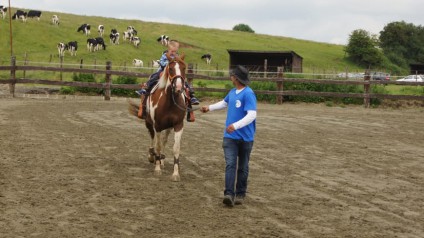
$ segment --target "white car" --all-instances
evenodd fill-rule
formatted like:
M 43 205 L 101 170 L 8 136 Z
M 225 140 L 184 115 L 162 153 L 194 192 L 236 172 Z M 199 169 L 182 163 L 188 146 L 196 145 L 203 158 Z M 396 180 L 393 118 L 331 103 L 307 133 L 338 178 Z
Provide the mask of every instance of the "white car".
M 397 80 L 395 81 L 406 82 L 424 82 L 424 76 L 422 75 L 410 75 L 408 76 L 407 76 L 403 78 Z

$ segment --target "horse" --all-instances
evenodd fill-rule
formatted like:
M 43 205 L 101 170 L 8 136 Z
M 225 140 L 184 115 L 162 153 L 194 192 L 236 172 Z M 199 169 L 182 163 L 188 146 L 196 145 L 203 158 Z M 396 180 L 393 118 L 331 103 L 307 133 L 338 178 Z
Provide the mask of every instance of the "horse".
M 147 97 L 146 106 L 146 113 L 145 125 L 149 132 L 151 139 L 148 158 L 150 162 L 155 164 L 154 175 L 161 175 L 164 167 L 164 161 L 165 157 L 162 153 L 172 129 L 174 130 L 174 143 L 173 147 L 174 163 L 174 170 L 171 179 L 174 181 L 180 181 L 179 166 L 180 146 L 183 130 L 185 117 L 187 109 L 185 91 L 185 81 L 186 77 L 185 73 L 186 65 L 184 62 L 184 55 L 172 59 L 168 54 L 167 56 L 169 63 L 165 68 L 156 86 Z M 129 100 L 129 112 L 133 115 L 141 118 L 140 107 Z

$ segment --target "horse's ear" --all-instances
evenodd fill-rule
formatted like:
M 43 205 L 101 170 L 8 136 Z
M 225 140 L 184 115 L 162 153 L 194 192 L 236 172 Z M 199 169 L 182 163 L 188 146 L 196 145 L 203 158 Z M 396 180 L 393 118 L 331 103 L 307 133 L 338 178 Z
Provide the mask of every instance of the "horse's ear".
M 179 58 L 183 61 L 184 61 L 185 57 L 185 53 L 182 53 Z

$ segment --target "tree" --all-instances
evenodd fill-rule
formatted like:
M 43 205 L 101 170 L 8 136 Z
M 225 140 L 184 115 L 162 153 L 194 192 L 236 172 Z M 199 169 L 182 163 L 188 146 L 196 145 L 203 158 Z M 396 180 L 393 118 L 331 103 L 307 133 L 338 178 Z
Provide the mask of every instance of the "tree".
M 240 31 L 252 33 L 256 33 L 255 32 L 249 25 L 241 23 L 242 24 L 235 25 L 233 28 L 234 31 Z
M 345 50 L 351 60 L 355 61 L 354 62 L 366 67 L 371 66 L 379 66 L 383 63 L 384 57 L 382 51 L 378 48 L 379 42 L 377 36 L 370 33 L 362 29 L 358 29 L 353 31 L 349 37 L 349 41 L 347 47 L 346 45 Z
M 380 33 L 380 44 L 386 56 L 394 63 L 402 67 L 408 67 L 408 64 L 413 63 L 424 63 L 424 28 L 421 26 L 416 26 L 411 23 L 407 23 L 403 21 L 399 22 L 392 22 L 386 25 Z

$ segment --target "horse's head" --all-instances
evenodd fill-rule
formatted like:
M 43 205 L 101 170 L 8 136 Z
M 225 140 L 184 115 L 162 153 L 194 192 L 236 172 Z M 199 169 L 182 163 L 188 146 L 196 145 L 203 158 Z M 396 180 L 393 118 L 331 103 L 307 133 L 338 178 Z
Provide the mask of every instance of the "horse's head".
M 185 70 L 186 72 L 186 66 L 184 62 L 184 53 L 182 56 L 178 57 L 172 58 L 168 56 L 169 61 L 168 68 L 168 78 L 170 81 L 172 88 L 173 92 L 180 93 L 184 90 L 184 86 L 186 77 Z

